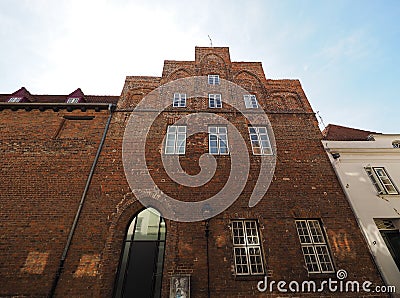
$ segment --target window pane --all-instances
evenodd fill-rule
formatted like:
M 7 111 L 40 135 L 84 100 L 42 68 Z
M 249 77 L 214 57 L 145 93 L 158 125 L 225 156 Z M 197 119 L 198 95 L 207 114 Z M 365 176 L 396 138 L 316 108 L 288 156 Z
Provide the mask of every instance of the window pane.
M 311 246 L 303 246 L 302 249 L 304 255 L 305 261 L 307 267 L 309 272 L 320 272 L 318 265 L 316 256 L 314 250 L 315 249 Z
M 173 147 L 169 147 L 167 146 L 165 150 L 166 155 L 167 154 L 171 154 L 175 153 L 175 148 Z
M 253 274 L 262 274 L 263 272 L 263 264 L 262 260 L 260 247 L 256 246 L 258 247 L 249 247 L 248 250 L 249 259 L 251 272 Z
M 262 154 L 261 149 L 260 147 L 253 147 L 253 154 L 257 155 L 261 155 Z
M 176 136 L 169 137 L 171 136 L 167 136 L 167 140 L 166 145 L 169 147 L 174 147 L 175 142 L 175 138 L 174 137 Z
M 178 129 L 178 133 L 185 133 L 186 135 L 186 126 L 178 126 L 177 129 Z
M 148 209 L 147 209 L 143 211 L 137 216 L 137 222 L 134 237 L 133 239 L 136 241 L 139 240 L 158 240 L 159 224 L 160 218 L 159 216 Z
M 221 147 L 220 150 L 220 152 L 218 153 L 223 154 L 227 154 L 228 153 L 228 149 L 226 147 Z
M 327 247 L 328 246 L 322 245 L 324 246 L 316 246 L 316 250 L 319 262 L 321 266 L 321 271 L 324 272 L 332 272 L 334 271 L 329 254 Z
M 272 154 L 272 149 L 270 148 L 264 148 L 263 150 L 263 154 L 266 155 L 272 155 L 273 153 Z
M 309 220 L 308 223 L 313 242 L 316 243 L 325 243 L 320 226 L 318 221 L 314 220 Z
M 296 220 L 296 225 L 301 244 L 306 244 L 310 243 L 311 245 L 311 239 L 308 232 L 307 225 L 305 220 L 298 220 L 297 222 Z
M 225 127 L 218 127 L 218 130 L 220 134 L 225 134 L 227 132 L 227 128 Z
M 234 254 L 236 273 L 239 274 L 247 274 L 249 273 L 249 269 L 247 259 L 246 248 L 244 247 L 235 247 L 234 250 Z
M 212 154 L 218 154 L 219 152 L 218 153 L 218 148 L 214 147 L 210 147 L 210 151 L 208 151 Z
M 258 130 L 260 134 L 266 134 L 267 132 L 266 128 L 264 127 L 258 127 Z
M 131 223 L 128 229 L 127 236 L 126 235 L 126 240 L 131 240 L 133 235 L 136 219 L 137 218 L 134 218 Z
M 249 132 L 252 134 L 256 134 L 256 131 L 254 127 L 249 127 Z

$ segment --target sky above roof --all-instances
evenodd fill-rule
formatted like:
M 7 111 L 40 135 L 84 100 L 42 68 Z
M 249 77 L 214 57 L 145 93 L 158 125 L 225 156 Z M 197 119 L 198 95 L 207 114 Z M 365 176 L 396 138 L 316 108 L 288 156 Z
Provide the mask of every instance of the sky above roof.
M 192 1 L 72 0 L 0 0 L 0 93 L 12 93 L 24 85 L 32 94 L 68 94 L 79 87 L 85 94 L 102 95 L 120 95 L 126 76 L 131 75 L 161 76 L 164 60 L 194 60 L 194 46 L 210 46 L 209 34 L 214 46 L 229 46 L 232 61 L 261 61 L 268 79 L 299 79 L 313 108 L 322 118 L 325 125 L 329 123 L 386 133 L 400 133 L 399 119 L 400 99 L 400 6 L 399 0 L 365 1 L 326 1 L 252 0 L 244 1 L 224 0 L 220 1 L 200 0 Z

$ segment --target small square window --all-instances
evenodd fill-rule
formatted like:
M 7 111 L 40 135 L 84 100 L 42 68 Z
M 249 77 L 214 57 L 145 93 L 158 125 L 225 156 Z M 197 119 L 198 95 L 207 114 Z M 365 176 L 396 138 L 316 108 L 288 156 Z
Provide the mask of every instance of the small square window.
M 219 75 L 208 75 L 208 84 L 213 85 L 219 85 L 220 83 L 220 79 Z
M 245 107 L 249 109 L 250 108 L 258 108 L 258 103 L 255 95 L 244 95 L 244 97 Z
M 186 94 L 180 93 L 174 93 L 173 103 L 173 107 L 186 107 Z
M 21 102 L 22 98 L 20 97 L 12 97 L 7 101 L 10 103 L 16 103 Z
M 71 97 L 67 99 L 67 103 L 73 103 L 74 104 L 79 102 L 80 98 L 75 98 Z
M 165 144 L 165 154 L 185 154 L 186 142 L 186 126 L 178 126 L 170 125 L 172 126 L 168 126 Z
M 222 106 L 221 94 L 209 94 L 209 107 L 212 108 L 221 108 Z

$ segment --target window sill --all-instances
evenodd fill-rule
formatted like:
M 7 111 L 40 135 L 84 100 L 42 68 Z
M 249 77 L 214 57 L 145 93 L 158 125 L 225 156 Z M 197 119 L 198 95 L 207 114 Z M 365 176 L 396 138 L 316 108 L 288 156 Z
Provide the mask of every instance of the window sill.
M 257 275 L 234 275 L 234 280 L 237 281 L 250 281 L 259 280 L 257 281 L 264 279 L 265 274 L 259 274 Z

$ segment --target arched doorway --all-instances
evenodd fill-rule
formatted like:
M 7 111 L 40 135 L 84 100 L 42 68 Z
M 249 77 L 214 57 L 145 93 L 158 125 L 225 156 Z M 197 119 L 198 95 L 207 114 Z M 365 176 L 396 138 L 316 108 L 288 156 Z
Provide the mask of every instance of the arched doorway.
M 143 210 L 134 217 L 130 224 L 125 238 L 124 245 L 119 268 L 115 294 L 115 298 L 124 297 L 140 297 L 146 298 L 161 297 L 161 292 L 162 274 L 165 244 L 166 228 L 164 219 L 160 216 L 159 212 L 152 208 L 148 208 Z

